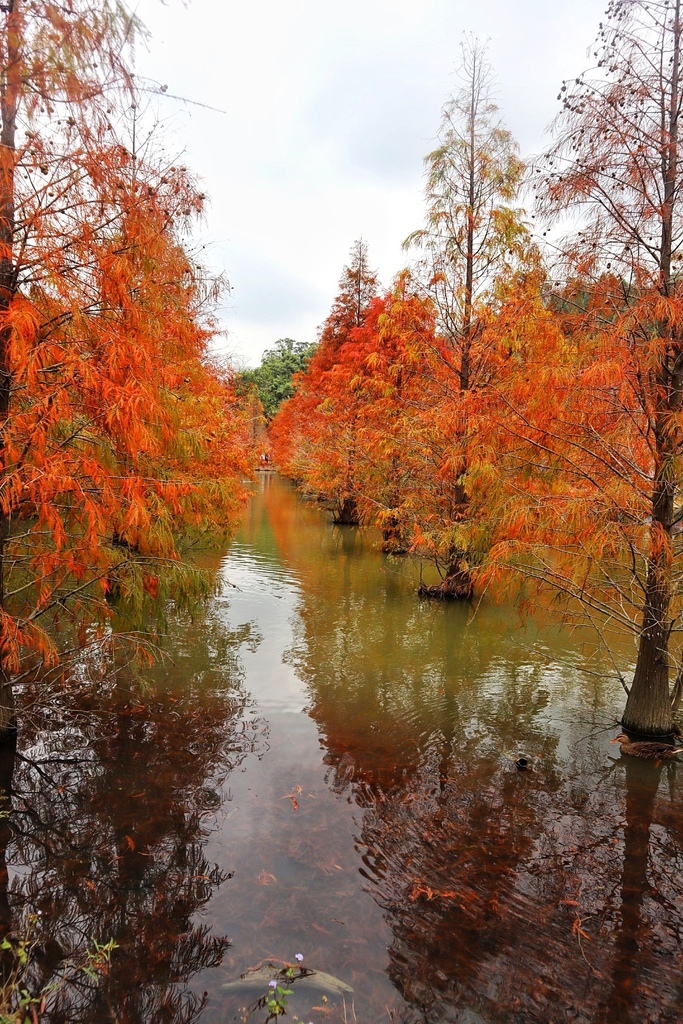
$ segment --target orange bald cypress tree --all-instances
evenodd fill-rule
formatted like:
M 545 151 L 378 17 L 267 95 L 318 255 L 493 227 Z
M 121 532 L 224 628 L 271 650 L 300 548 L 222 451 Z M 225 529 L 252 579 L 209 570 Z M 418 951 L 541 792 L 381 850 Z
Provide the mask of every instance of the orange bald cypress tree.
M 344 267 L 339 283 L 339 291 L 320 333 L 319 343 L 305 373 L 294 377 L 296 394 L 281 407 L 269 430 L 273 454 L 282 470 L 302 484 L 305 489 L 326 499 L 331 505 L 336 523 L 352 525 L 359 522 L 357 471 L 359 466 L 358 433 L 362 396 L 353 383 L 353 368 L 357 355 L 357 332 L 365 322 L 377 289 L 376 276 L 369 268 L 367 244 L 359 238 L 351 249 L 349 265 Z
M 426 226 L 412 233 L 403 245 L 420 250 L 415 270 L 436 309 L 437 331 L 441 343 L 439 367 L 433 384 L 443 397 L 438 406 L 439 429 L 432 431 L 428 459 L 433 467 L 433 486 L 424 491 L 429 497 L 429 512 L 424 518 L 424 535 L 443 580 L 440 585 L 423 589 L 429 595 L 447 599 L 473 596 L 471 571 L 479 556 L 467 543 L 467 524 L 470 514 L 470 497 L 464 483 L 473 448 L 477 446 L 472 420 L 491 381 L 489 351 L 482 337 L 489 318 L 496 312 L 498 286 L 536 258 L 519 200 L 523 169 L 514 139 L 502 123 L 494 97 L 494 74 L 484 45 L 469 36 L 463 41 L 461 61 L 456 71 L 460 86 L 443 107 L 437 147 L 426 158 Z
M 400 554 L 411 548 L 425 504 L 424 486 L 432 468 L 425 456 L 436 399 L 432 375 L 436 367 L 435 311 L 432 302 L 418 291 L 407 272 L 402 272 L 387 295 L 373 301 L 363 326 L 354 331 L 353 344 L 346 347 L 351 361 L 348 374 L 359 408 L 357 439 L 357 499 L 362 521 L 380 527 L 383 537 L 383 551 Z M 344 395 L 339 395 L 339 404 L 344 405 Z
M 179 562 L 179 539 L 185 529 L 203 529 L 206 521 L 234 522 L 244 464 L 242 427 L 230 376 L 210 365 L 207 346 L 214 329 L 210 314 L 215 291 L 184 247 L 185 229 L 202 210 L 203 198 L 184 168 L 155 163 L 125 131 L 125 116 L 135 102 L 130 75 L 121 55 L 139 27 L 123 4 L 104 2 L 96 6 L 77 0 L 67 6 L 11 0 L 0 13 L 1 120 L 0 133 L 0 713 L 0 733 L 9 726 L 13 707 L 11 684 L 27 656 L 47 664 L 58 658 L 54 618 L 88 624 L 106 619 L 113 596 L 137 608 L 163 592 L 180 599 L 194 573 Z
M 541 314 L 528 335 L 534 372 L 526 368 L 512 375 L 500 392 L 507 409 L 505 450 L 518 484 L 501 513 L 501 545 L 493 549 L 492 572 L 507 558 L 523 573 L 567 596 L 568 611 L 579 610 L 607 637 L 616 628 L 635 637 L 637 654 L 633 679 L 615 654 L 615 666 L 629 695 L 622 723 L 634 733 L 668 735 L 683 694 L 682 599 L 679 532 L 681 515 L 681 454 L 683 450 L 683 297 L 677 264 L 683 251 L 683 158 L 680 147 L 681 73 L 683 69 L 683 6 L 679 0 L 612 0 L 596 46 L 597 67 L 562 88 L 563 108 L 555 124 L 556 142 L 536 170 L 540 210 L 557 223 L 568 211 L 582 219 L 581 228 L 566 239 L 556 276 L 566 281 L 553 301 L 561 330 L 546 330 Z

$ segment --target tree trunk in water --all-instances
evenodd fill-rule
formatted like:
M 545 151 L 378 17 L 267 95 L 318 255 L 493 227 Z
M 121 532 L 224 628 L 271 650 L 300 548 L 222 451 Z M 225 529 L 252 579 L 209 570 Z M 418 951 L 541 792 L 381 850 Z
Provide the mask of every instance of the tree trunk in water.
M 669 628 L 669 608 L 671 597 L 670 563 L 671 559 L 670 525 L 673 511 L 673 497 L 669 487 L 658 482 L 653 503 L 653 511 L 652 553 L 647 570 L 643 616 L 636 667 L 621 725 L 630 732 L 648 736 L 664 736 L 672 733 L 674 726 L 672 705 L 669 687 L 669 661 L 668 650 Z
M 359 525 L 359 520 L 358 511 L 355 499 L 352 497 L 346 497 L 337 509 L 333 520 L 336 525 Z
M 643 614 L 636 667 L 622 722 L 625 729 L 642 735 L 661 736 L 670 734 L 674 728 L 672 702 L 669 687 L 669 663 L 670 607 L 672 596 L 672 566 L 674 558 L 672 539 L 672 525 L 674 521 L 675 489 L 670 469 L 679 441 L 678 432 L 671 429 L 672 414 L 679 411 L 682 378 L 677 359 L 672 373 L 664 364 L 659 371 L 660 392 L 676 395 L 675 401 L 663 402 L 657 412 L 654 429 L 656 460 L 651 509 L 650 546 L 645 584 Z
M 645 625 L 641 634 L 636 668 L 621 724 L 630 732 L 643 736 L 665 736 L 671 734 L 674 728 L 673 714 L 669 690 L 669 676 L 665 637 L 663 642 L 663 630 L 654 623 Z M 648 609 L 646 619 L 650 617 Z
M 449 567 L 445 577 L 439 585 L 428 585 L 421 583 L 418 589 L 418 595 L 440 600 L 472 600 L 474 590 L 471 572 L 461 561 Z
M 639 640 L 637 662 L 622 721 L 624 728 L 631 733 L 647 737 L 662 737 L 670 735 L 674 730 L 674 709 L 669 682 L 669 609 L 671 597 L 670 567 L 665 545 L 651 558 L 647 573 L 643 619 Z M 666 540 L 670 543 L 668 532 Z
M 636 668 L 622 722 L 623 726 L 631 732 L 656 736 L 670 734 L 674 728 L 672 702 L 669 690 L 669 664 L 670 606 L 672 595 L 671 567 L 673 562 L 672 525 L 674 521 L 675 489 L 671 468 L 678 456 L 681 440 L 681 430 L 678 421 L 683 403 L 683 345 L 678 328 L 664 321 L 656 325 L 659 335 L 667 344 L 656 372 L 656 389 L 654 393 L 654 432 L 655 466 L 650 534 L 650 551 L 648 560 L 643 615 Z M 663 204 L 661 209 L 660 278 L 659 291 L 664 299 L 675 294 L 677 285 L 672 271 L 675 203 L 680 184 L 678 140 L 680 111 L 679 68 L 681 37 L 681 0 L 674 0 L 673 49 L 666 107 L 662 109 L 663 134 L 666 140 L 661 163 Z

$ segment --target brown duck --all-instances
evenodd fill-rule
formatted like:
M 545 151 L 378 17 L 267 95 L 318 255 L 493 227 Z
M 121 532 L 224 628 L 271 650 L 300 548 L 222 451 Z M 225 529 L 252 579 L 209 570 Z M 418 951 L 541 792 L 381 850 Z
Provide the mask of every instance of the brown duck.
M 624 734 L 620 734 L 610 741 L 611 744 L 620 743 L 620 751 L 624 754 L 650 760 L 659 761 L 673 757 L 679 752 L 683 751 L 683 745 L 676 746 L 672 744 L 656 741 L 632 741 Z

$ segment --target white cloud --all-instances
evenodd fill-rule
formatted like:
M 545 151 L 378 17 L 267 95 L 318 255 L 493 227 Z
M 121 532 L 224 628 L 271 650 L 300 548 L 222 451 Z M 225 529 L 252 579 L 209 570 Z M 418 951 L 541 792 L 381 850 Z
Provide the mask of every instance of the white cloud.
M 454 76 L 463 30 L 490 41 L 490 57 L 497 74 L 501 109 L 525 156 L 542 148 L 544 129 L 559 107 L 555 98 L 563 76 L 573 77 L 587 65 L 586 53 L 602 16 L 604 0 L 575 0 L 571 5 L 532 0 L 356 0 L 257 0 L 248 4 L 234 0 L 195 0 L 190 4 L 140 0 L 136 9 L 152 33 L 149 45 L 138 47 L 137 71 L 168 86 L 168 93 L 219 108 L 224 114 L 167 98 L 158 103 L 173 132 L 169 148 L 186 149 L 185 160 L 201 177 L 211 200 L 205 227 L 209 263 L 226 274 L 235 289 L 224 311 L 230 350 L 253 365 L 279 336 L 310 340 L 329 310 L 351 243 L 362 234 L 385 285 L 406 262 L 399 243 L 422 222 L 422 158 L 432 147 L 443 103 L 457 84 Z

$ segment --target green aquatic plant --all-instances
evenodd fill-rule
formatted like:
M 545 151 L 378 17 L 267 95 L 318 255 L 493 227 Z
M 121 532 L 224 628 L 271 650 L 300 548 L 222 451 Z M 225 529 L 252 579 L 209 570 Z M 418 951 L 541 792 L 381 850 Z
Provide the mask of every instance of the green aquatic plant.
M 294 968 L 290 967 L 279 974 L 280 980 L 274 979 L 269 982 L 269 991 L 266 996 L 266 1007 L 270 1013 L 266 1020 L 271 1021 L 281 1015 L 286 1014 L 287 1006 L 287 998 L 294 994 L 292 989 L 286 986 L 294 979 Z
M 312 1024 L 311 1015 L 318 1021 L 321 1012 L 326 1020 L 347 1021 L 347 1000 L 349 1001 L 354 1022 L 353 1003 L 353 989 L 343 981 L 327 973 L 303 965 L 303 954 L 298 953 L 295 957 L 296 962 L 266 960 L 245 972 L 237 979 L 222 985 L 223 991 L 231 992 L 244 1001 L 239 1008 L 239 1020 L 244 1024 L 249 1021 L 267 1024 L 289 1014 L 294 1024 Z M 304 1012 L 300 1007 L 296 1011 L 290 1001 L 295 994 L 307 1006 Z M 253 1001 L 248 1003 L 249 995 L 258 997 Z M 263 992 L 263 986 L 267 986 L 267 993 L 256 995 Z M 344 1015 L 335 1016 L 336 1012 Z M 264 1010 L 268 1015 L 262 1016 Z
M 303 954 L 298 953 L 294 956 L 298 965 L 289 964 L 278 970 L 276 976 L 269 981 L 269 990 L 265 997 L 265 1007 L 269 1010 L 269 1015 L 266 1019 L 266 1024 L 270 1021 L 287 1013 L 287 999 L 294 994 L 294 990 L 290 987 L 298 978 L 306 977 L 313 972 L 303 966 Z M 293 1020 L 298 1020 L 295 1014 Z

